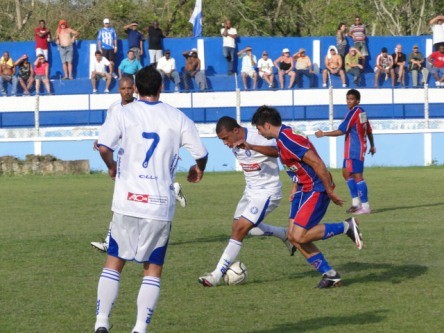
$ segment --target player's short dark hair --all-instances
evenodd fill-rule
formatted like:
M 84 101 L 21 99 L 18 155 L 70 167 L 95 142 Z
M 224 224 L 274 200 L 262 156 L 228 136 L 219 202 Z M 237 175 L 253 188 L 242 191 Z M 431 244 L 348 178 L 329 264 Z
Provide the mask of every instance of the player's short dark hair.
M 140 96 L 155 96 L 159 94 L 162 84 L 162 78 L 160 73 L 151 65 L 139 70 L 136 74 L 136 85 L 138 92 Z
M 40 21 L 39 19 L 39 23 L 46 23 L 45 20 L 41 19 Z
M 260 125 L 258 126 L 263 126 L 265 123 L 269 123 L 274 126 L 280 126 L 282 125 L 282 121 L 280 113 L 275 108 L 265 105 L 263 105 L 258 108 L 254 114 L 251 122 L 253 126 Z
M 121 79 L 119 81 L 119 85 L 120 87 L 120 83 L 125 82 L 123 81 L 128 81 L 132 84 L 130 85 L 134 85 L 134 80 L 132 75 L 122 75 Z
M 96 52 L 95 50 L 95 55 L 100 54 L 98 55 L 102 55 L 102 52 L 98 50 Z
M 239 128 L 241 127 L 236 120 L 236 119 L 233 118 L 228 116 L 222 116 L 218 121 L 216 125 L 216 132 L 217 134 L 221 132 L 224 129 L 229 132 L 233 131 L 235 128 Z
M 353 95 L 359 102 L 361 98 L 360 92 L 358 90 L 354 89 L 350 89 L 347 93 L 346 96 L 351 95 Z

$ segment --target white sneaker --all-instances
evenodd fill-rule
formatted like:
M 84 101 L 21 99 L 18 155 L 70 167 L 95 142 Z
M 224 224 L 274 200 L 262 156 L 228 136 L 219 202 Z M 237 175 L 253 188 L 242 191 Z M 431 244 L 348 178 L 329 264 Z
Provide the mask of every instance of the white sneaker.
M 187 204 L 186 198 L 185 198 L 181 189 L 181 185 L 177 182 L 176 182 L 172 185 L 174 186 L 175 198 L 179 203 L 180 203 L 181 207 L 185 208 Z
M 345 88 L 348 86 L 344 83 L 343 85 L 342 83 L 342 87 Z
M 440 87 L 441 86 L 441 82 L 437 81 L 435 81 L 435 83 L 436 87 Z
M 93 93 L 96 94 L 97 93 L 97 89 L 93 89 Z
M 180 90 L 178 86 L 176 86 L 174 90 L 175 94 L 176 93 L 180 92 Z
M 115 79 L 118 79 L 118 77 L 116 73 L 112 73 L 112 77 Z
M 212 274 L 213 273 L 206 273 L 206 274 L 198 278 L 198 282 L 202 284 L 205 287 L 214 287 L 218 285 L 219 284 L 219 280 L 216 279 Z
M 328 84 L 324 83 L 323 82 L 322 87 L 326 88 L 324 87 L 327 87 L 327 85 Z
M 91 242 L 90 245 L 102 252 L 107 252 L 108 248 L 108 244 L 105 242 Z
M 109 93 L 109 89 L 105 89 L 104 92 L 105 93 Z
M 287 239 L 289 238 L 285 238 L 285 240 L 283 240 L 284 243 L 287 247 L 290 253 L 290 257 L 291 255 L 292 257 L 297 250 L 297 248 Z M 287 237 L 287 232 L 285 234 Z

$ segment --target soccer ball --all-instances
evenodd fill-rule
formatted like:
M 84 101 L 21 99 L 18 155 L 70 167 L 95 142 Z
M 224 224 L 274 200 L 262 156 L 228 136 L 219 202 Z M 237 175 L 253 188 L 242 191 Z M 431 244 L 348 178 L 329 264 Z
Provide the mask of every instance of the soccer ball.
M 223 277 L 223 279 L 226 285 L 235 285 L 244 283 L 247 279 L 248 273 L 246 265 L 242 262 L 236 261 L 229 267 Z

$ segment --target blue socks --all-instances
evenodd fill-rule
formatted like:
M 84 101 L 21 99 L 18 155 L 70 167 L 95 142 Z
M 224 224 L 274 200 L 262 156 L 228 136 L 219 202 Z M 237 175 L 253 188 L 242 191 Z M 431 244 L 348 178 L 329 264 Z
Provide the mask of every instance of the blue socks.
M 342 222 L 338 222 L 340 223 L 326 223 L 324 224 L 325 228 L 325 232 L 323 237 L 322 239 L 324 240 L 340 234 L 343 234 L 344 232 L 344 223 Z
M 319 253 L 307 259 L 307 262 L 312 266 L 318 271 L 322 274 L 325 274 L 331 270 L 331 268 L 321 252 L 319 252 Z

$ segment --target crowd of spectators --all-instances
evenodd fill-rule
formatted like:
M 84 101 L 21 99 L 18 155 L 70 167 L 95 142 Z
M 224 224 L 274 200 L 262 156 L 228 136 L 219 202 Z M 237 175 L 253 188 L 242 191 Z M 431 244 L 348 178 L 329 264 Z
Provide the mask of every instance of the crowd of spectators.
M 439 15 L 429 21 L 433 35 L 433 52 L 427 57 L 420 51 L 418 45 L 414 45 L 410 53 L 404 54 L 401 44 L 396 45 L 394 52 L 390 54 L 386 46 L 382 48 L 373 65 L 367 63 L 369 53 L 367 47 L 366 26 L 358 16 L 349 28 L 344 22 L 339 23 L 336 34 L 336 45 L 329 46 L 323 62 L 319 64 L 323 88 L 331 84 L 331 76 L 339 76 L 343 88 L 349 84 L 347 74 L 351 76 L 355 86 L 361 86 L 364 72 L 368 68 L 374 68 L 374 87 L 380 87 L 382 81 L 390 81 L 392 87 L 405 87 L 406 72 L 411 73 L 412 87 L 419 87 L 427 83 L 430 71 L 437 87 L 444 87 L 444 15 Z M 109 93 L 112 80 L 118 80 L 125 76 L 134 76 L 137 71 L 143 67 L 144 43 L 146 39 L 149 59 L 149 64 L 155 66 L 167 87 L 169 80 L 175 91 L 180 92 L 182 86 L 185 91 L 189 91 L 194 78 L 196 90 L 204 91 L 208 89 L 207 79 L 196 48 L 181 52 L 186 61 L 183 71 L 178 70 L 171 50 L 163 50 L 163 41 L 165 36 L 157 21 L 139 31 L 139 25 L 135 20 L 123 27 L 128 39 L 126 57 L 117 64 L 118 35 L 109 18 L 105 18 L 97 36 L 97 49 L 90 76 L 93 93 L 98 93 L 97 85 L 100 80 L 105 80 L 104 93 Z M 281 89 L 291 89 L 296 85 L 302 88 L 304 77 L 308 79 L 310 87 L 317 87 L 317 76 L 310 57 L 305 49 L 301 48 L 291 56 L 290 48 L 284 47 L 280 56 L 274 60 L 269 58 L 269 50 L 262 50 L 259 62 L 250 45 L 236 53 L 237 29 L 231 25 L 230 19 L 222 24 L 221 32 L 222 42 L 222 54 L 227 62 L 227 75 L 236 74 L 235 65 L 237 56 L 241 65 L 240 72 L 244 90 L 256 89 L 259 81 L 269 88 L 275 88 L 275 78 Z M 43 82 L 47 94 L 52 94 L 49 77 L 48 49 L 51 42 L 55 42 L 59 51 L 63 72 L 62 80 L 74 80 L 73 67 L 74 49 L 79 33 L 68 25 L 66 20 L 59 20 L 54 39 L 44 20 L 40 20 L 34 31 L 35 45 L 35 61 L 30 60 L 28 54 L 23 54 L 15 63 L 7 50 L 0 59 L 0 92 L 7 97 L 7 85 L 11 85 L 10 95 L 16 95 L 18 86 L 24 96 L 40 93 L 40 82 Z M 354 44 L 349 46 L 347 36 Z

